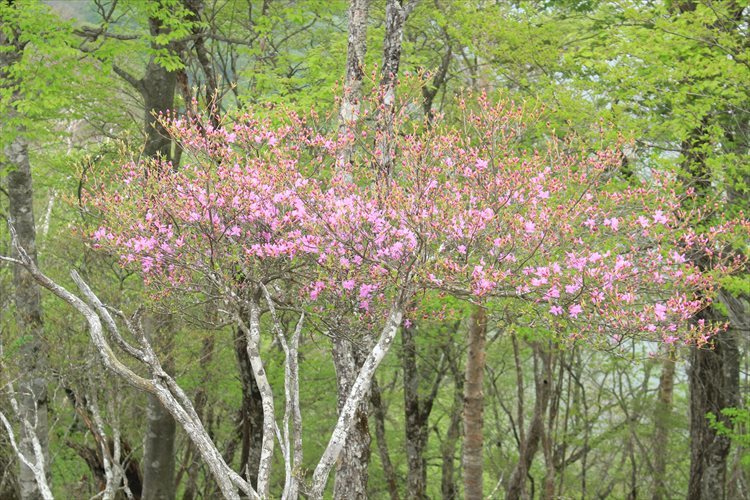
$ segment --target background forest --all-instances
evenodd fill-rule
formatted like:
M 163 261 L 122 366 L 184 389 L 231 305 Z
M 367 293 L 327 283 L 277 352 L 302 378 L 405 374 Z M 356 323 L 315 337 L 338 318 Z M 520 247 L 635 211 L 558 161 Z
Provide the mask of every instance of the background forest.
M 527 2 L 474 0 L 0 0 L 0 499 L 75 498 L 406 498 L 680 498 L 716 500 L 750 498 L 750 412 L 745 408 L 750 372 L 746 217 L 750 171 L 750 13 L 747 0 L 556 0 Z

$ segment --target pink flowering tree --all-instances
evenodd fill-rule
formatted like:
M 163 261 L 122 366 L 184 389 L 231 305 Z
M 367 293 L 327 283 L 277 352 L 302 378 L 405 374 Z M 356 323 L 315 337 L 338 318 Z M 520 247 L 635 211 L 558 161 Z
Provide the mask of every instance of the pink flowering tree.
M 408 116 L 406 105 L 397 117 L 393 148 L 394 168 L 386 178 L 374 166 L 382 153 L 371 147 L 382 142 L 365 128 L 340 140 L 316 130 L 314 121 L 289 114 L 279 126 L 246 114 L 217 129 L 201 118 L 164 117 L 165 127 L 184 149 L 184 165 L 175 171 L 169 163 L 130 163 L 111 179 L 96 179 L 87 200 L 103 215 L 102 225 L 93 235 L 94 244 L 118 255 L 123 265 L 138 269 L 151 292 L 185 297 L 210 295 L 221 303 L 221 311 L 245 333 L 252 368 L 262 396 L 265 422 L 257 495 L 268 498 L 275 439 L 280 443 L 285 466 L 285 498 L 296 498 L 301 487 L 301 413 L 298 394 L 297 347 L 304 314 L 330 325 L 330 334 L 356 334 L 370 349 L 307 488 L 311 498 L 321 498 L 330 472 L 344 444 L 355 410 L 366 395 L 375 371 L 392 344 L 407 308 L 423 297 L 446 293 L 491 308 L 498 299 L 524 301 L 537 323 L 579 339 L 610 345 L 632 338 L 704 345 L 716 331 L 716 325 L 688 325 L 686 320 L 709 303 L 718 272 L 728 272 L 741 263 L 725 256 L 721 242 L 734 236 L 738 223 L 714 227 L 699 235 L 690 229 L 701 212 L 686 212 L 674 179 L 652 173 L 636 183 L 618 180 L 619 157 L 611 150 L 588 152 L 550 136 L 537 150 L 523 151 L 518 145 L 528 113 L 509 103 L 493 104 L 484 97 L 461 106 L 460 126 L 435 121 L 430 129 Z M 285 412 L 280 428 L 274 410 L 274 390 L 266 378 L 260 343 L 265 335 L 275 335 L 286 353 Z M 294 334 L 285 334 L 276 319 L 277 307 L 298 311 L 300 319 Z M 691 265 L 692 254 L 710 255 L 712 273 Z M 356 142 L 356 151 L 348 165 L 336 164 L 341 149 Z M 265 309 L 270 321 L 260 321 Z M 229 466 L 212 468 L 219 474 Z

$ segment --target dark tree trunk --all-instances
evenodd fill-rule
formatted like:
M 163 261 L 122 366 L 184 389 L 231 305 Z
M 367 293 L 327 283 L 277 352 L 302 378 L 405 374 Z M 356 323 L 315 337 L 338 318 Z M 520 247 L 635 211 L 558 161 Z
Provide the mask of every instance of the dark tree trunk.
M 386 409 L 383 404 L 381 396 L 381 392 L 376 378 L 373 378 L 371 385 L 371 396 L 370 400 L 372 405 L 375 424 L 375 431 L 379 453 L 388 490 L 391 500 L 399 500 L 399 495 L 396 477 L 388 449 L 385 430 L 385 421 Z
M 175 463 L 175 444 L 176 424 L 170 413 L 163 406 L 156 396 L 149 394 L 147 398 L 146 415 L 146 430 L 144 438 L 143 473 L 143 500 L 167 500 L 175 498 L 175 483 L 174 479 Z M 171 357 L 173 346 L 171 342 L 172 335 L 172 321 L 168 314 L 148 314 L 144 319 L 144 332 L 149 336 L 164 369 L 170 374 L 174 374 L 174 363 Z
M 484 393 L 483 389 L 486 354 L 485 350 L 487 330 L 487 318 L 485 309 L 480 306 L 475 306 L 472 312 L 469 334 L 467 359 L 465 371 L 464 422 L 464 447 L 463 456 L 464 494 L 466 500 L 478 500 L 483 499 L 483 430 Z
M 416 325 L 412 324 L 408 327 L 402 327 L 402 343 L 403 347 L 402 360 L 404 383 L 404 402 L 405 422 L 406 456 L 408 468 L 407 479 L 407 492 L 409 498 L 421 500 L 426 499 L 426 464 L 424 453 L 427 443 L 429 429 L 427 425 L 429 413 L 425 412 L 419 393 L 419 376 L 416 358 L 416 346 L 415 341 Z
M 727 462 L 731 443 L 729 437 L 719 435 L 709 424 L 705 414 L 711 412 L 730 426 L 732 425 L 721 416 L 721 409 L 738 406 L 739 400 L 739 354 L 737 332 L 731 329 L 716 336 L 713 343 L 713 349 L 691 348 L 689 369 L 691 419 L 690 417 L 691 457 L 690 476 L 687 498 L 691 500 L 724 500 Z M 719 319 L 711 309 L 704 313 L 704 319 Z M 742 310 L 740 305 L 734 310 Z
M 144 500 L 169 500 L 175 498 L 175 439 L 176 425 L 172 416 L 153 395 L 147 395 L 147 401 L 143 464 L 144 469 L 143 496 Z M 164 127 L 157 119 L 158 115 L 173 108 L 176 84 L 176 72 L 169 71 L 161 65 L 152 57 L 149 62 L 144 76 L 140 83 L 139 89 L 143 97 L 146 140 L 143 151 L 144 157 L 169 160 L 171 156 L 171 140 Z M 171 344 L 167 339 L 171 337 L 173 332 L 158 327 L 151 332 L 154 344 L 162 346 L 158 354 L 171 358 Z M 152 37 L 168 33 L 168 29 L 158 19 L 149 19 L 149 26 Z M 163 322 L 167 325 L 171 324 L 169 319 L 157 315 L 153 322 Z M 154 45 L 153 49 L 164 49 Z M 165 369 L 172 363 L 165 363 Z
M 407 492 L 409 498 L 418 499 L 427 499 L 427 464 L 424 455 L 427 447 L 429 435 L 429 418 L 442 381 L 446 371 L 450 365 L 443 356 L 441 365 L 429 375 L 433 378 L 428 394 L 420 396 L 420 375 L 417 362 L 417 350 L 415 338 L 418 332 L 416 323 L 412 323 L 402 328 L 402 365 L 404 377 L 404 392 L 405 434 L 408 470 L 407 477 Z M 460 326 L 460 322 L 454 325 L 451 334 L 455 333 Z M 448 342 L 452 341 L 451 337 Z
M 458 498 L 458 488 L 456 483 L 455 470 L 456 449 L 461 436 L 464 404 L 464 393 L 463 374 L 460 367 L 460 356 L 456 351 L 456 342 L 447 342 L 443 347 L 443 352 L 454 382 L 453 397 L 453 403 L 448 428 L 440 448 L 442 462 L 441 469 L 441 492 L 443 500 L 454 500 Z
M 248 479 L 255 489 L 257 485 L 258 474 L 262 444 L 263 424 L 263 412 L 260 391 L 254 378 L 248 355 L 246 337 L 238 328 L 235 333 L 234 347 L 242 386 L 242 406 L 240 412 L 239 426 L 240 442 L 240 473 Z
M 32 276 L 20 266 L 14 266 L 13 280 L 15 311 L 15 321 L 20 342 L 20 363 L 22 370 L 17 384 L 20 419 L 30 423 L 42 449 L 46 474 L 49 482 L 48 409 L 47 382 L 48 362 L 44 339 L 40 290 Z M 17 243 L 36 264 L 37 257 L 35 221 L 33 207 L 33 187 L 27 140 L 22 126 L 17 126 L 13 132 L 15 136 L 3 152 L 7 160 L 9 208 L 10 221 L 16 233 Z M 22 57 L 25 43 L 21 41 L 21 34 L 13 26 L 5 27 L 0 32 L 0 84 L 11 87 L 14 82 L 8 80 L 10 67 Z M 19 461 L 20 469 L 18 480 L 20 495 L 23 500 L 42 498 L 32 471 Z M 20 425 L 20 452 L 32 462 L 36 462 L 30 434 L 25 425 Z M 10 97 L 13 103 L 22 97 L 16 89 Z M 8 118 L 18 118 L 11 103 Z M 12 248 L 12 256 L 18 258 L 17 250 Z

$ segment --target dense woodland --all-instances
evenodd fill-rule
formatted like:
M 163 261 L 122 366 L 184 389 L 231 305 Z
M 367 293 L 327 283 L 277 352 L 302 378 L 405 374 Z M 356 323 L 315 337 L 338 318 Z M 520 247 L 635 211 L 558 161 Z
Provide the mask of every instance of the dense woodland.
M 750 153 L 750 9 L 746 0 L 508 0 L 0 0 L 0 499 L 427 498 L 681 498 L 713 500 L 750 498 L 750 412 L 746 407 L 750 369 L 747 262 Z

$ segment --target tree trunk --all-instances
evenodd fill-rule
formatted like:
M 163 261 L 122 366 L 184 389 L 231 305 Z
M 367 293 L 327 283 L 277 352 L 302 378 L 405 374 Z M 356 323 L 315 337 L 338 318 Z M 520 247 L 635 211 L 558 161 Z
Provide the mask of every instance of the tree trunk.
M 535 399 L 534 409 L 529 428 L 525 433 L 525 438 L 520 444 L 519 460 L 511 475 L 506 491 L 506 499 L 515 500 L 526 497 L 525 484 L 527 476 L 535 455 L 544 436 L 544 420 L 549 404 L 552 381 L 551 354 L 547 349 L 543 349 L 536 343 L 532 345 L 534 353 Z M 541 367 L 538 366 L 541 360 Z
M 691 348 L 689 377 L 690 387 L 690 423 L 691 457 L 690 476 L 687 498 L 691 500 L 725 500 L 725 481 L 728 457 L 731 443 L 729 437 L 719 435 L 709 424 L 705 414 L 711 412 L 728 425 L 732 425 L 721 416 L 721 410 L 728 407 L 736 407 L 739 402 L 739 354 L 737 333 L 731 329 L 714 337 L 713 349 Z M 720 319 L 710 317 L 715 313 L 710 309 L 704 315 L 705 319 Z
M 257 486 L 258 472 L 262 442 L 263 422 L 263 412 L 260 392 L 253 375 L 247 351 L 247 342 L 244 335 L 240 329 L 236 329 L 235 338 L 235 352 L 239 369 L 240 379 L 242 383 L 242 406 L 240 412 L 240 433 L 241 437 L 240 470 L 241 474 L 245 475 L 255 489 Z
M 361 404 L 366 398 L 372 379 L 377 368 L 389 351 L 397 333 L 403 316 L 403 303 L 397 302 L 392 306 L 385 324 L 377 341 L 365 358 L 361 368 L 352 382 L 348 397 L 339 412 L 339 417 L 333 432 L 324 452 L 315 469 L 309 489 L 309 497 L 315 500 L 322 499 L 330 471 L 335 463 L 344 460 L 343 452 L 348 443 L 348 438 L 353 428 L 360 423 L 356 415 L 361 409 Z
M 406 456 L 408 468 L 407 479 L 407 493 L 409 498 L 421 500 L 426 499 L 426 463 L 424 455 L 428 436 L 427 419 L 428 415 L 424 414 L 419 394 L 419 376 L 416 358 L 416 346 L 415 341 L 416 325 L 412 325 L 402 328 L 402 364 L 404 380 L 404 402 L 405 422 Z
M 381 392 L 376 378 L 373 378 L 371 386 L 371 402 L 373 409 L 376 431 L 376 437 L 385 479 L 388 487 L 388 490 L 391 500 L 399 500 L 399 495 L 395 472 L 390 457 L 388 449 L 385 431 L 385 420 L 386 410 L 382 403 Z
M 483 498 L 483 421 L 484 399 L 483 387 L 486 358 L 485 350 L 487 329 L 487 318 L 485 309 L 480 306 L 475 306 L 472 313 L 469 331 L 468 350 L 465 372 L 464 421 L 464 451 L 463 455 L 464 495 L 467 500 L 479 500 Z
M 18 383 L 20 418 L 30 423 L 32 432 L 37 437 L 42 448 L 46 475 L 49 482 L 49 467 L 47 378 L 48 362 L 44 339 L 40 288 L 28 271 L 20 266 L 15 266 L 13 276 L 15 319 L 20 346 L 20 365 L 22 369 Z M 16 233 L 17 243 L 35 264 L 37 260 L 35 219 L 33 209 L 33 184 L 25 131 L 22 126 L 16 126 L 15 136 L 5 150 L 8 174 L 9 217 Z M 24 45 L 20 38 L 21 33 L 11 29 L 0 32 L 0 80 L 11 87 L 14 82 L 8 80 L 10 67 L 22 57 Z M 21 499 L 41 499 L 41 493 L 32 470 L 19 461 L 20 469 L 18 480 Z M 20 425 L 20 453 L 35 463 L 31 434 L 25 425 Z M 16 89 L 11 96 L 11 102 L 15 102 L 21 97 Z M 17 116 L 11 103 L 9 110 L 11 120 Z M 17 251 L 14 247 L 12 256 L 18 258 Z
M 176 424 L 171 414 L 162 404 L 156 395 L 151 394 L 147 395 L 146 417 L 146 430 L 144 438 L 143 473 L 143 500 L 167 500 L 175 498 L 175 483 L 174 479 L 175 461 L 175 444 Z M 170 341 L 172 330 L 171 318 L 167 315 L 159 314 L 148 314 L 144 319 L 144 331 L 153 344 L 155 351 L 162 361 L 163 368 L 171 375 L 174 371 L 174 366 L 171 354 L 173 346 Z
M 143 496 L 144 500 L 168 500 L 175 497 L 175 436 L 176 426 L 173 418 L 154 395 L 148 395 L 147 402 L 143 465 L 144 469 Z M 152 57 L 149 62 L 139 89 L 143 97 L 146 140 L 143 152 L 144 157 L 170 159 L 171 153 L 171 140 L 163 126 L 157 120 L 157 114 L 165 112 L 173 107 L 176 84 L 176 73 L 165 69 Z M 153 343 L 162 347 L 157 352 L 167 358 L 171 358 L 171 343 L 165 340 L 171 337 L 173 332 L 157 328 L 151 332 Z M 159 20 L 149 19 L 151 36 L 165 35 L 169 30 Z M 171 323 L 167 318 L 161 317 L 154 320 L 160 322 Z M 164 367 L 169 371 L 169 362 Z
M 30 423 L 44 450 L 45 464 L 49 464 L 47 406 L 47 353 L 44 345 L 41 300 L 39 287 L 28 272 L 19 266 L 15 266 L 13 280 L 15 293 L 16 323 L 19 338 L 23 339 L 20 350 L 22 371 L 18 384 L 20 412 L 20 418 Z M 12 169 L 8 175 L 10 204 L 9 211 L 11 223 L 15 229 L 19 246 L 36 262 L 36 235 L 33 211 L 33 194 L 32 179 L 28 154 L 28 145 L 20 134 L 14 140 L 6 152 Z M 42 498 L 33 473 L 28 467 L 21 465 L 19 480 L 21 499 Z M 22 424 L 20 435 L 20 452 L 33 461 L 33 451 L 30 436 Z M 49 478 L 49 471 L 47 466 L 46 473 Z
M 378 141 L 377 148 L 379 155 L 378 165 L 381 173 L 384 177 L 388 176 L 392 170 L 394 153 L 393 146 L 393 125 L 395 106 L 396 87 L 402 48 L 404 24 L 408 13 L 403 0 L 386 0 L 386 8 L 384 46 L 380 83 L 382 95 L 382 103 L 377 123 L 378 131 Z
M 369 432 L 368 417 L 368 398 L 364 397 L 355 413 L 352 425 L 344 447 L 337 463 L 334 488 L 334 499 L 349 500 L 367 499 L 368 468 L 369 466 L 371 437 Z M 364 360 L 362 355 L 348 339 L 342 338 L 335 338 L 333 345 L 333 358 L 337 376 L 338 396 L 338 410 L 341 411 L 350 393 L 351 389 Z
M 675 361 L 670 358 L 663 361 L 659 385 L 657 406 L 655 414 L 653 446 L 654 452 L 653 471 L 654 479 L 652 500 L 660 500 L 668 497 L 666 487 L 666 470 L 668 453 L 669 431 L 671 424 L 670 419 L 672 408 L 675 372 Z
M 350 141 L 354 141 L 354 133 L 353 129 L 359 117 L 360 103 L 362 92 L 362 83 L 364 75 L 364 65 L 366 53 L 366 40 L 367 24 L 370 0 L 350 0 L 350 6 L 348 16 L 348 38 L 347 57 L 342 101 L 339 111 L 339 120 L 338 131 L 339 137 L 348 137 Z M 340 167 L 349 163 L 353 152 L 353 143 L 342 149 L 337 160 Z
M 464 386 L 459 364 L 454 347 L 449 344 L 445 348 L 445 352 L 454 381 L 454 397 L 450 420 L 446 436 L 441 445 L 441 456 L 442 460 L 441 473 L 441 492 L 443 500 L 458 500 L 458 489 L 455 476 L 455 464 L 456 448 L 461 436 L 464 401 Z

